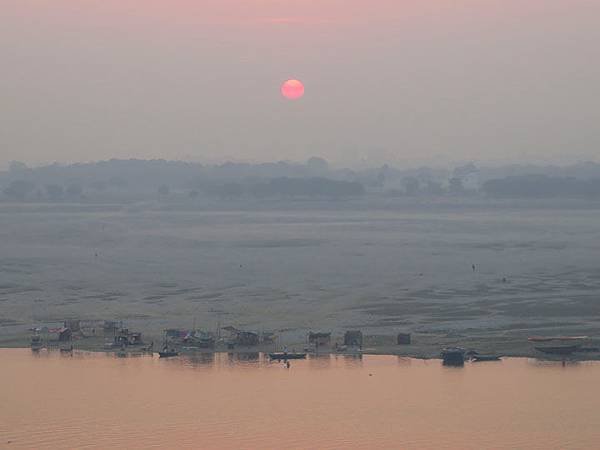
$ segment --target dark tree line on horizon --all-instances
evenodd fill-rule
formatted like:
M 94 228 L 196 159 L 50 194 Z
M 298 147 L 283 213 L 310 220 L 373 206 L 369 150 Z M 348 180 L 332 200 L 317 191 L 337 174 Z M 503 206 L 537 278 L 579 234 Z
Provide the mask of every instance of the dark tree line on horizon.
M 503 168 L 481 168 L 472 163 L 457 167 L 452 170 L 424 167 L 413 169 L 399 169 L 387 165 L 359 170 L 333 169 L 323 158 L 311 158 L 304 163 L 279 162 L 258 164 L 230 163 L 213 166 L 177 161 L 153 160 L 113 160 L 94 163 L 63 165 L 54 164 L 37 168 L 29 168 L 24 163 L 14 162 L 8 171 L 0 173 L 0 198 L 9 201 L 77 201 L 90 199 L 147 198 L 151 196 L 162 199 L 184 194 L 191 198 L 203 196 L 231 199 L 246 197 L 259 198 L 336 198 L 359 197 L 366 194 L 391 197 L 400 196 L 445 196 L 483 195 L 490 197 L 521 198 L 548 197 L 576 197 L 595 198 L 600 196 L 600 165 L 592 163 L 562 167 L 507 166 Z

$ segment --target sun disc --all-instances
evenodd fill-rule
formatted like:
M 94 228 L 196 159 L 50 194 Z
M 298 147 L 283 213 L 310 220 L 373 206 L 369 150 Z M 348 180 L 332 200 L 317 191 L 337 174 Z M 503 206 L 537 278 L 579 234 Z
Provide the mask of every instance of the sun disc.
M 304 94 L 304 86 L 302 82 L 296 79 L 289 79 L 282 84 L 281 89 L 281 93 L 286 99 L 295 100 L 301 98 Z

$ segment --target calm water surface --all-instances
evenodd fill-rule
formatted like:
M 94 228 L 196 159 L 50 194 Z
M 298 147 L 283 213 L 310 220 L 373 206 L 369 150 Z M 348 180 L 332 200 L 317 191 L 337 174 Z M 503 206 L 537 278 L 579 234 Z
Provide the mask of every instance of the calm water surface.
M 334 356 L 292 362 L 290 370 L 261 356 L 219 354 L 163 360 L 151 356 L 119 358 L 104 354 L 76 353 L 71 357 L 43 351 L 38 356 L 27 350 L 1 349 L 0 354 L 0 449 L 84 448 L 323 449 L 597 449 L 600 442 L 600 363 L 568 364 L 542 363 L 524 359 L 511 359 L 496 363 L 467 364 L 464 368 L 446 368 L 438 361 L 425 361 L 386 356 L 365 356 L 361 358 Z

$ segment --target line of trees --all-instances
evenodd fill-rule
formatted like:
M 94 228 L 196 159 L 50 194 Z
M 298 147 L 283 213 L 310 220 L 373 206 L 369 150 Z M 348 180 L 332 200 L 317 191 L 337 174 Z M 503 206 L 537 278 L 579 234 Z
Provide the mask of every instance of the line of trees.
M 523 176 L 512 176 L 499 179 L 494 179 L 484 182 L 482 186 L 482 191 L 489 196 L 498 197 L 516 198 L 549 197 L 596 197 L 600 196 L 600 178 L 596 178 L 587 180 L 570 177 L 555 177 L 543 175 L 525 175 Z

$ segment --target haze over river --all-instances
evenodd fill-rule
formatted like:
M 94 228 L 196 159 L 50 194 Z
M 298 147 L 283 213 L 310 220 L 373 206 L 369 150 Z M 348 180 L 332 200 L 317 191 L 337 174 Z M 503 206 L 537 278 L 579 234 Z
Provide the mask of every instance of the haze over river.
M 421 360 L 388 356 L 324 356 L 293 362 L 288 370 L 280 363 L 270 363 L 262 354 L 202 354 L 165 360 L 150 356 L 117 358 L 109 354 L 77 352 L 71 357 L 55 352 L 34 354 L 28 349 L 0 349 L 0 448 L 15 449 L 93 448 L 312 449 L 596 449 L 600 438 L 597 422 L 600 400 L 597 390 L 600 368 L 597 362 L 570 364 L 540 362 L 530 359 L 512 359 L 491 363 L 467 363 L 464 368 L 443 367 L 439 360 Z

